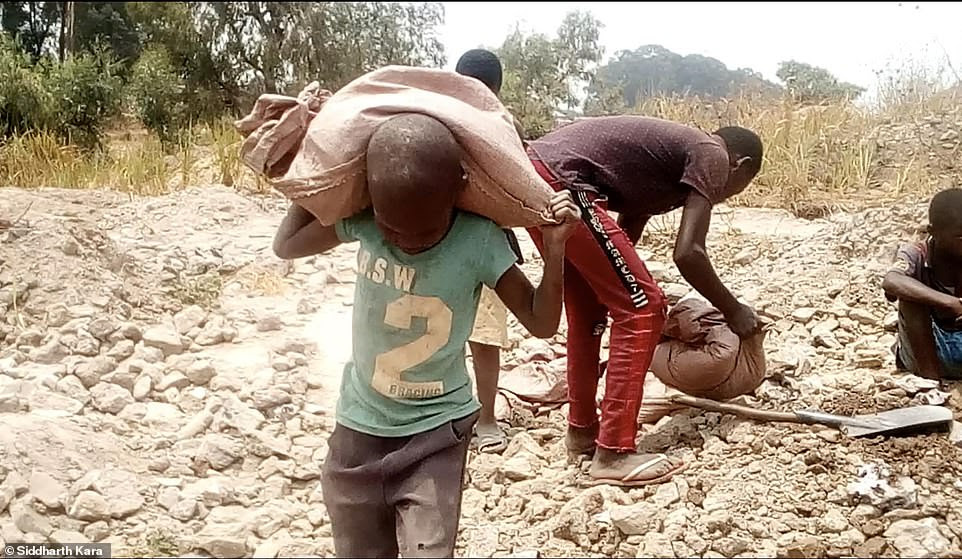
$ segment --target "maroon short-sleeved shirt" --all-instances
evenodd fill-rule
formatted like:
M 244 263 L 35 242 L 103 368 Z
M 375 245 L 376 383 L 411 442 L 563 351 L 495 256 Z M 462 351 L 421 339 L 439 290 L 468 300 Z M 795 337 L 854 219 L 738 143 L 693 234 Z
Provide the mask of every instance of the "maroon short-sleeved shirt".
M 959 288 L 955 285 L 945 284 L 938 279 L 929 256 L 932 251 L 932 239 L 925 241 L 904 243 L 898 248 L 894 262 L 890 270 L 910 277 L 932 289 L 948 295 L 958 296 Z M 932 314 L 934 320 L 943 330 L 954 331 L 962 330 L 956 323 L 954 316 L 948 315 L 937 309 L 933 309 Z M 896 298 L 886 293 L 887 300 L 895 302 Z
M 724 146 L 706 133 L 688 126 L 655 118 L 637 116 L 590 117 L 562 127 L 529 144 L 530 149 L 568 188 L 595 192 L 608 198 L 610 210 L 629 215 L 659 215 L 682 206 L 693 188 L 715 205 L 728 197 L 726 189 L 730 170 L 728 153 Z

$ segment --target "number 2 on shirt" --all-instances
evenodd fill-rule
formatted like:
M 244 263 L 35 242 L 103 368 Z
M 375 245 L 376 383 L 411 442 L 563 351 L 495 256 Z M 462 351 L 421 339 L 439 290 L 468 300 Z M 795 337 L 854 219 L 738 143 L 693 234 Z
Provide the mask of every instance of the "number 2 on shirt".
M 405 371 L 423 363 L 449 342 L 453 316 L 450 308 L 439 298 L 406 294 L 386 306 L 385 324 L 402 329 L 410 329 L 413 317 L 420 317 L 426 319 L 425 333 L 413 341 L 378 355 L 375 360 L 372 387 L 383 396 L 394 399 L 407 398 L 427 398 L 439 396 L 443 393 L 443 381 L 413 382 L 404 380 L 402 376 Z

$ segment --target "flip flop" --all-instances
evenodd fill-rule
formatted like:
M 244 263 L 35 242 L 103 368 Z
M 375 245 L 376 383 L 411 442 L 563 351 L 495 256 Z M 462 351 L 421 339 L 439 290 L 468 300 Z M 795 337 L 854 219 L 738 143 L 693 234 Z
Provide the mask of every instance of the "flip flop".
M 682 463 L 658 477 L 647 479 L 637 479 L 638 476 L 645 471 L 663 462 L 671 463 L 668 457 L 664 454 L 658 454 L 655 458 L 639 465 L 626 475 L 620 479 L 593 478 L 581 480 L 581 485 L 589 487 L 603 485 L 611 485 L 623 487 L 637 487 L 658 484 L 666 482 L 673 478 L 673 476 L 687 469 L 687 464 Z
M 498 427 L 496 431 L 492 431 L 478 432 L 476 428 L 477 446 L 477 450 L 482 453 L 499 454 L 503 452 L 508 447 L 508 442 L 502 430 Z

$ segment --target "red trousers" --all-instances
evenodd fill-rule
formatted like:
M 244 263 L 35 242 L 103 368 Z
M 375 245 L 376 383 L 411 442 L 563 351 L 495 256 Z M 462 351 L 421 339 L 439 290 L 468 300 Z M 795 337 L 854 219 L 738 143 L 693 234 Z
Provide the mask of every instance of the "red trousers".
M 645 380 L 666 316 L 665 296 L 653 279 L 625 233 L 607 212 L 606 206 L 591 193 L 573 192 L 584 214 L 584 221 L 566 243 L 564 302 L 568 325 L 567 344 L 567 373 L 569 408 L 568 422 L 572 426 L 582 428 L 594 426 L 599 422 L 596 400 L 599 379 L 600 345 L 609 312 L 612 320 L 605 392 L 601 407 L 599 434 L 596 442 L 599 447 L 620 452 L 634 451 L 638 416 Z M 539 160 L 531 161 L 541 176 L 558 192 L 562 185 Z M 528 231 L 539 251 L 543 251 L 543 241 L 540 230 L 531 227 Z

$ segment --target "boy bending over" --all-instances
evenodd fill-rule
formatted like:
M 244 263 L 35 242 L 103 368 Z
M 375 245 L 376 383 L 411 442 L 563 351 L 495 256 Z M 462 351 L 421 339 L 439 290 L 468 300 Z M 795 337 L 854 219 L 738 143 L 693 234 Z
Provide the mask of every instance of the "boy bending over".
M 962 378 L 962 301 L 959 296 L 962 285 L 962 189 L 951 189 L 937 193 L 930 202 L 928 236 L 925 241 L 905 244 L 899 248 L 893 267 L 885 276 L 882 286 L 889 301 L 898 301 L 898 342 L 895 348 L 897 367 L 929 379 Z
M 581 215 L 568 194 L 554 196 L 551 208 L 559 225 L 543 227 L 547 248 L 542 283 L 535 290 L 515 263 L 516 258 L 502 230 L 490 220 L 454 209 L 456 197 L 465 184 L 459 145 L 444 124 L 425 115 L 395 116 L 374 131 L 367 150 L 367 174 L 373 209 L 326 228 L 298 206 L 292 205 L 275 238 L 274 250 L 280 258 L 296 258 L 324 252 L 344 242 L 360 242 L 354 303 L 352 357 L 345 367 L 327 459 L 322 468 L 322 491 L 332 522 L 336 556 L 340 557 L 452 557 L 455 546 L 467 449 L 479 409 L 465 366 L 465 348 L 474 322 L 482 286 L 490 286 L 530 333 L 543 338 L 556 334 L 561 314 L 564 244 Z

